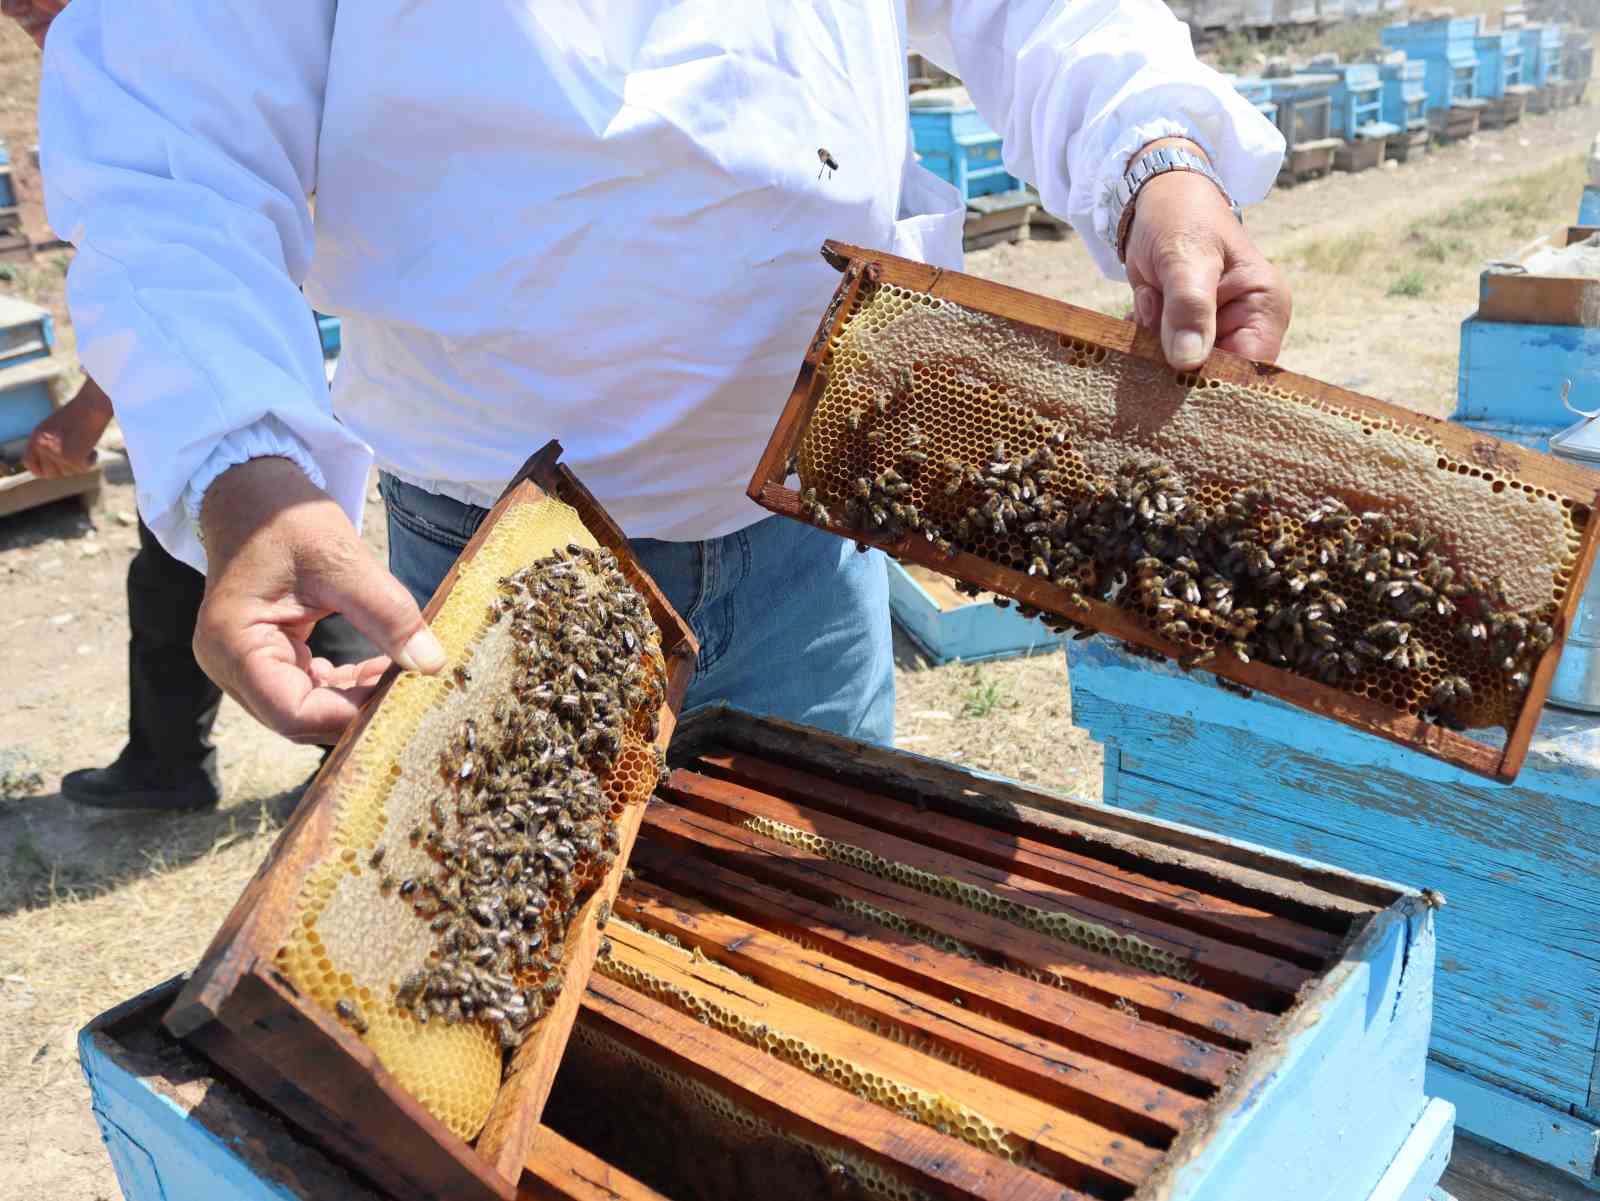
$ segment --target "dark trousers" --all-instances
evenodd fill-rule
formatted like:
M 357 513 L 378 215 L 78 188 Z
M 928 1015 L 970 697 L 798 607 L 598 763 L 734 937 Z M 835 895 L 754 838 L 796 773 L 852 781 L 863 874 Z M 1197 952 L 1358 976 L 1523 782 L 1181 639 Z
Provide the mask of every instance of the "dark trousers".
M 138 526 L 140 548 L 130 565 L 128 575 L 130 713 L 129 740 L 119 762 L 153 784 L 178 785 L 195 770 L 214 775 L 216 754 L 211 735 L 222 693 L 196 663 L 191 644 L 204 589 L 204 576 L 168 553 L 140 519 Z M 318 623 L 309 638 L 313 654 L 339 664 L 359 661 L 375 653 L 369 642 L 337 614 Z

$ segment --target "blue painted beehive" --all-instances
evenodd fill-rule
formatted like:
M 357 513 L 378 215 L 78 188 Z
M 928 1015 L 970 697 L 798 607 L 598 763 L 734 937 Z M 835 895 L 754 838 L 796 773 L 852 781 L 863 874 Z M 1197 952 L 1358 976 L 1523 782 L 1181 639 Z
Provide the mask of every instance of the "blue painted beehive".
M 1520 32 L 1523 53 L 1524 81 L 1535 88 L 1543 88 L 1562 79 L 1562 66 L 1563 26 L 1558 22 L 1525 25 Z
M 1234 87 L 1244 98 L 1248 100 L 1265 116 L 1276 125 L 1277 121 L 1278 106 L 1272 99 L 1272 90 L 1270 81 L 1256 77 L 1246 77 L 1233 80 Z
M 1549 710 L 1515 786 L 1498 785 L 1259 695 L 1251 700 L 1223 691 L 1206 676 L 1136 659 L 1104 643 L 1073 643 L 1068 648 L 1073 720 L 1105 745 L 1105 803 L 1350 867 L 1418 880 L 1440 890 L 1449 901 L 1440 932 L 1440 975 L 1429 1067 L 1429 1090 L 1454 1102 L 1462 1129 L 1593 1183 L 1600 1141 L 1600 1072 L 1596 1045 L 1600 1024 L 1600 890 L 1600 718 Z
M 38 423 L 50 414 L 55 406 L 54 392 L 61 369 L 50 361 L 54 340 L 53 318 L 48 310 L 13 297 L 0 295 L 0 444 L 27 437 Z
M 1487 99 L 1499 99 L 1505 96 L 1508 88 L 1520 86 L 1523 82 L 1523 63 L 1524 53 L 1521 33 L 1516 30 L 1498 30 L 1488 33 L 1481 33 L 1473 40 L 1478 64 L 1477 81 L 1477 95 Z
M 931 574 L 919 568 L 915 574 L 893 559 L 888 563 L 890 609 L 896 625 L 936 664 L 954 661 L 973 662 L 1014 657 L 1047 651 L 1060 646 L 1067 636 L 1053 633 L 1037 619 L 1024 617 L 1013 607 L 1000 608 L 987 599 L 970 599 L 959 595 L 941 579 L 930 579 Z
M 1267 79 L 1272 98 L 1278 104 L 1278 125 L 1292 152 L 1299 147 L 1332 138 L 1332 93 L 1339 76 L 1323 72 L 1316 72 Z
M 1392 884 L 906 754 L 727 710 L 705 710 L 679 727 L 671 782 L 650 806 L 597 971 L 591 978 L 543 1120 L 587 1157 L 574 1179 L 552 1170 L 569 1149 L 539 1134 L 523 1181 L 451 1194 L 452 1201 L 545 1197 L 619 1201 L 937 1196 L 947 1201 L 1279 1201 L 1423 1201 L 1438 1181 L 1451 1144 L 1453 1111 L 1424 1093 L 1436 916 L 1427 896 Z M 390 1194 L 337 1175 L 313 1140 L 337 1146 L 339 1109 L 305 1111 L 301 1125 L 273 1120 L 297 1098 L 250 1099 L 158 1024 L 177 981 L 93 1021 L 80 1038 L 80 1057 L 126 1201 L 376 1201 Z M 407 1201 L 441 1201 L 439 1190 L 405 1180 Z
M 914 94 L 910 101 L 910 120 L 915 150 L 923 166 L 955 186 L 964 199 L 1016 190 L 1023 185 L 1006 171 L 1002 161 L 1001 138 L 982 119 L 962 88 L 930 90 Z
M 1332 68 L 1339 80 L 1331 90 L 1332 106 L 1331 134 L 1350 140 L 1365 138 L 1384 138 L 1399 131 L 1400 126 L 1386 121 L 1383 116 L 1382 84 L 1377 63 L 1351 63 Z
M 1577 222 L 1580 226 L 1592 227 L 1600 226 L 1600 186 L 1589 184 L 1584 187 L 1580 201 Z
M 1427 69 L 1425 61 L 1408 57 L 1401 62 L 1381 64 L 1380 72 L 1383 83 L 1382 120 L 1406 130 L 1427 129 L 1427 102 L 1428 96 L 1425 79 Z
M 1447 110 L 1454 104 L 1477 98 L 1477 78 L 1478 64 L 1475 41 L 1479 26 L 1478 18 L 1440 18 L 1387 26 L 1381 32 L 1381 42 L 1385 48 L 1403 50 L 1408 58 L 1422 61 L 1425 65 L 1424 83 L 1427 91 L 1429 112 Z

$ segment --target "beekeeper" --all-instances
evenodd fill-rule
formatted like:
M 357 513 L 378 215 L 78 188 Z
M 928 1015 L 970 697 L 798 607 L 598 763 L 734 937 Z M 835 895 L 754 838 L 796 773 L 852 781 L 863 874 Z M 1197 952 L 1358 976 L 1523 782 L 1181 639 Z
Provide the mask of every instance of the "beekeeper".
M 1276 356 L 1291 312 L 1285 285 L 1243 232 L 1235 207 L 1267 193 L 1284 149 L 1278 131 L 1192 53 L 1187 31 L 1159 0 L 540 0 L 209 0 L 74 0 L 49 34 L 39 119 L 51 224 L 77 246 L 68 288 L 83 363 L 116 401 L 145 519 L 170 551 L 208 573 L 195 653 L 214 679 L 262 721 L 297 740 L 330 741 L 351 718 L 382 663 L 333 669 L 306 651 L 311 624 L 340 611 L 404 668 L 438 671 L 443 655 L 418 610 L 527 454 L 554 436 L 703 644 L 688 705 L 716 700 L 882 741 L 893 735 L 893 676 L 884 561 L 799 524 L 764 516 L 742 492 L 837 277 L 816 252 L 826 236 L 946 265 L 960 265 L 963 206 L 955 191 L 916 164 L 907 136 L 906 48 L 959 73 L 983 117 L 1003 136 L 1005 165 L 1078 229 L 1102 271 L 1131 280 L 1138 320 L 1155 328 L 1174 367 L 1197 368 L 1215 344 L 1266 360 Z M 314 305 L 344 320 L 344 351 L 331 403 L 300 285 Z M 356 532 L 374 458 L 388 514 L 389 570 L 377 563 Z

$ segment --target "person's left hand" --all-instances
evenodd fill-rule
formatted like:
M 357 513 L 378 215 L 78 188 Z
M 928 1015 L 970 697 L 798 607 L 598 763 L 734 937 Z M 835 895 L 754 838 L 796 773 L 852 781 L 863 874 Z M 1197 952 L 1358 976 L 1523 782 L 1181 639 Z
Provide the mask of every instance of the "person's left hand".
M 1259 361 L 1274 361 L 1281 348 L 1292 312 L 1290 293 L 1281 273 L 1255 247 L 1214 183 L 1193 171 L 1170 171 L 1151 180 L 1139 191 L 1126 247 L 1126 268 L 1134 293 L 1135 318 L 1140 326 L 1160 331 L 1163 350 L 1170 365 L 1180 371 L 1199 370 L 1215 346 Z

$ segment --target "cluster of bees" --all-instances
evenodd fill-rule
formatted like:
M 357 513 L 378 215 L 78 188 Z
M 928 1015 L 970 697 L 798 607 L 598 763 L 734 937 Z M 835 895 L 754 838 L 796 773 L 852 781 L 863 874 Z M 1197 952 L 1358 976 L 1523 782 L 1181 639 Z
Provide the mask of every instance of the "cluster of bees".
M 573 544 L 502 580 L 490 617 L 509 622 L 513 664 L 510 685 L 488 714 L 466 718 L 439 759 L 440 787 L 431 799 L 428 816 L 407 835 L 435 865 L 431 874 L 398 879 L 383 870 L 384 846 L 374 849 L 369 865 L 380 873 L 379 891 L 403 899 L 437 939 L 424 966 L 401 979 L 395 1004 L 419 1020 L 490 1022 L 504 1049 L 515 1048 L 560 989 L 565 934 L 579 906 L 616 860 L 616 822 L 603 784 L 622 753 L 627 729 L 644 730 L 653 743 L 665 682 L 650 612 L 609 554 Z M 470 683 L 465 669 L 457 668 L 456 684 Z
M 1165 639 L 1197 649 L 1178 661 L 1187 671 L 1212 659 L 1221 647 L 1245 662 L 1255 659 L 1347 690 L 1378 669 L 1404 673 L 1440 669 L 1422 636 L 1459 642 L 1470 660 L 1483 662 L 1513 696 L 1527 691 L 1534 664 L 1554 640 L 1553 628 L 1539 617 L 1510 611 L 1500 582 L 1454 571 L 1436 552 L 1437 537 L 1401 527 L 1386 513 L 1357 513 L 1330 499 L 1302 522 L 1291 518 L 1268 487 L 1240 487 L 1215 504 L 1197 501 L 1169 466 L 1155 461 L 1124 461 L 1111 480 L 1084 488 L 1085 471 L 1073 469 L 1067 428 L 1035 416 L 1031 424 L 1041 443 L 1020 454 L 996 440 L 983 464 L 930 459 L 922 433 L 913 425 L 888 470 L 850 480 L 842 515 L 850 528 L 887 539 L 918 533 L 948 555 L 960 550 L 987 556 L 1066 590 L 1067 612 L 1044 615 L 1023 606 L 1056 630 L 1092 634 L 1072 617 L 1093 598 L 1142 614 Z M 1459 729 L 1474 698 L 1471 682 L 1457 673 L 1439 678 L 1422 706 L 1425 718 Z M 801 504 L 812 521 L 828 522 L 828 509 L 808 487 Z M 912 505 L 916 493 L 938 519 Z M 869 431 L 882 443 L 882 425 Z

